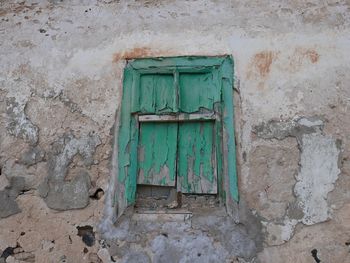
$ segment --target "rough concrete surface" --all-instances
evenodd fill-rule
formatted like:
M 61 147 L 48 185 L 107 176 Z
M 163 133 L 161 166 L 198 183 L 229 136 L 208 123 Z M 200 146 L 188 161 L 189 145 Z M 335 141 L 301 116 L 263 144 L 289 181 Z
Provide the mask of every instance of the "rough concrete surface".
M 220 1 L 209 0 L 187 1 L 144 1 L 84 0 L 63 1 L 1 0 L 0 8 L 0 262 L 226 262 L 270 262 L 279 263 L 350 262 L 350 191 L 350 74 L 350 2 L 345 0 L 269 1 Z M 115 224 L 114 198 L 117 154 L 114 146 L 122 91 L 123 69 L 128 58 L 198 55 L 212 56 L 230 54 L 234 61 L 235 126 L 240 202 L 236 208 L 236 222 L 219 213 L 203 212 L 193 216 L 190 221 L 144 221 L 127 214 Z

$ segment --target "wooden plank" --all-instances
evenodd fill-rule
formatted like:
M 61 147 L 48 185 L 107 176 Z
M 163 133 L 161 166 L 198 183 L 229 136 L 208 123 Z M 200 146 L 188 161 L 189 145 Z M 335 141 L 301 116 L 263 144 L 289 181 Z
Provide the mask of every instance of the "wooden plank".
M 117 156 L 118 162 L 118 170 L 116 183 L 115 187 L 116 191 L 113 205 L 116 206 L 117 218 L 124 212 L 125 208 L 129 205 L 127 201 L 133 198 L 134 194 L 129 192 L 127 187 L 129 176 L 130 157 L 130 153 L 128 147 L 130 140 L 131 132 L 130 128 L 131 116 L 131 88 L 133 81 L 133 71 L 128 66 L 124 71 L 123 89 L 121 111 L 119 115 L 120 122 L 118 132 L 118 152 Z
M 129 60 L 129 65 L 135 69 L 139 70 L 143 69 L 152 68 L 179 67 L 187 67 L 192 68 L 207 66 L 205 67 L 220 66 L 223 61 L 227 56 L 218 57 L 196 56 L 186 57 L 170 57 L 148 58 L 133 60 Z
M 179 123 L 178 146 L 178 155 L 177 190 L 183 193 L 196 193 L 217 194 L 217 183 L 216 160 L 215 147 L 214 122 L 188 122 L 188 123 Z
M 214 120 L 218 119 L 216 113 L 212 112 L 208 113 L 201 113 L 187 114 L 183 113 L 175 115 L 168 114 L 156 115 L 150 114 L 152 115 L 139 115 L 138 117 L 138 121 L 141 122 L 174 122 L 195 121 L 203 121 Z
M 218 193 L 220 197 L 223 201 L 225 198 L 225 194 L 223 182 L 224 173 L 223 172 L 223 159 L 225 158 L 222 153 L 223 153 L 223 146 L 222 125 L 222 120 L 220 116 L 222 115 L 222 107 L 221 103 L 217 103 L 214 107 L 216 112 L 218 116 L 216 120 L 214 130 L 215 128 L 216 157 L 217 169 Z
M 174 72 L 175 71 L 181 73 L 208 73 L 212 71 L 213 67 L 211 66 L 207 66 L 187 67 L 181 67 L 171 66 L 169 67 L 152 67 L 148 68 L 138 69 L 138 72 L 141 74 L 170 74 Z
M 176 163 L 177 137 L 177 123 L 153 123 L 141 123 L 140 128 L 138 159 L 139 164 L 137 184 L 168 186 L 175 186 Z
M 138 149 L 138 138 L 139 140 L 138 131 L 138 123 L 136 117 L 137 116 L 132 116 L 130 124 L 130 130 L 131 132 L 130 136 L 130 140 L 128 148 L 129 148 L 130 156 L 131 162 L 130 160 L 128 175 L 128 179 L 126 182 L 125 188 L 127 193 L 128 193 L 127 198 L 127 202 L 128 204 L 132 204 L 135 202 L 136 198 L 136 193 L 137 169 L 138 165 L 137 161 Z
M 225 157 L 223 161 L 224 182 L 226 195 L 226 205 L 232 208 L 234 207 L 236 201 L 239 202 L 238 187 L 236 165 L 235 139 L 234 136 L 234 116 L 233 93 L 233 62 L 231 57 L 227 57 L 224 62 L 221 68 L 222 86 L 222 95 L 223 99 L 222 106 L 222 114 L 223 126 L 222 130 L 223 136 L 223 154 Z

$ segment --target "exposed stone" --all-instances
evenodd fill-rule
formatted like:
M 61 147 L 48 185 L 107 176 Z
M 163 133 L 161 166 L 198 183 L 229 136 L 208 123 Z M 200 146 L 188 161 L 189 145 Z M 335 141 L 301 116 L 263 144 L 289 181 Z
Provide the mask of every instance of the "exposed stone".
M 93 156 L 95 149 L 101 142 L 99 138 L 96 134 L 91 134 L 77 138 L 70 134 L 65 134 L 59 141 L 55 142 L 52 146 L 53 151 L 49 154 L 48 169 L 48 176 L 40 188 L 40 192 L 49 207 L 58 210 L 62 210 L 82 208 L 88 205 L 89 201 L 89 190 L 91 185 L 90 178 L 87 168 L 93 163 Z M 84 167 L 78 171 L 76 175 L 70 180 L 65 180 L 69 169 L 69 165 L 77 154 L 82 157 Z
M 44 199 L 48 206 L 53 209 L 60 210 L 76 209 L 86 207 L 89 203 L 89 189 L 91 184 L 89 175 L 87 171 L 83 171 L 80 173 L 70 181 L 62 181 L 48 180 L 47 184 L 49 189 Z
M 32 147 L 27 151 L 23 153 L 19 162 L 27 166 L 30 166 L 42 161 L 44 161 L 43 160 L 45 156 L 45 151 L 43 150 L 38 146 L 34 147 Z
M 299 150 L 296 142 L 292 139 L 288 139 L 284 144 L 277 142 L 270 143 L 267 145 L 259 145 L 253 148 L 249 155 L 250 160 L 252 160 L 252 164 L 250 168 L 250 174 L 247 183 L 247 185 L 249 192 L 245 197 L 250 207 L 258 211 L 260 215 L 268 220 L 272 220 L 276 218 L 282 218 L 284 215 L 289 202 L 293 202 L 295 199 L 293 192 L 293 187 L 296 182 L 295 177 L 299 168 L 298 164 L 299 160 Z
M 38 131 L 39 131 L 38 127 L 33 124 L 28 118 L 25 113 L 25 104 L 23 105 L 16 101 L 16 98 L 12 97 L 7 99 L 6 104 L 7 102 L 7 111 L 6 109 L 7 117 L 7 123 L 6 127 L 9 134 L 22 139 L 28 142 L 34 146 L 38 141 Z
M 324 125 L 322 120 L 316 117 L 312 117 L 308 118 L 304 117 L 300 117 L 293 120 L 271 120 L 266 123 L 264 121 L 262 124 L 258 125 L 253 128 L 253 132 L 257 134 L 258 137 L 265 139 L 276 139 L 280 140 L 284 139 L 288 137 L 296 137 L 299 141 L 302 135 L 316 132 L 323 129 L 323 125 Z
M 286 214 L 288 218 L 297 220 L 301 220 L 304 216 L 304 214 L 303 210 L 300 206 L 298 201 L 294 201 L 296 202 L 290 203 L 288 205 L 287 210 L 287 214 Z
M 290 240 L 294 233 L 295 226 L 297 225 L 298 221 L 296 220 L 290 220 L 286 219 L 285 221 L 279 224 L 277 223 L 270 223 L 272 222 L 266 223 L 266 225 L 267 237 L 266 242 L 271 246 L 281 245 Z
M 37 187 L 41 182 L 47 173 L 46 164 L 43 162 L 38 163 L 34 165 L 29 166 L 29 167 L 15 160 L 8 160 L 5 164 L 3 168 L 3 175 L 7 177 L 6 178 L 10 180 L 11 178 L 18 177 L 22 177 L 24 180 L 24 186 L 27 190 L 32 189 L 36 189 Z
M 20 177 L 12 177 L 10 180 L 10 185 L 6 187 L 5 188 L 4 190 L 0 191 L 0 218 L 5 218 L 18 213 L 21 212 L 20 207 L 19 209 L 18 205 L 15 200 L 17 197 L 21 192 L 21 191 L 25 190 L 24 184 L 24 178 Z
M 63 135 L 59 140 L 52 145 L 53 150 L 50 154 L 49 161 L 49 172 L 53 178 L 61 179 L 64 178 L 67 172 L 68 166 L 71 162 L 74 156 L 78 154 L 83 157 L 83 161 L 86 166 L 93 164 L 93 156 L 95 149 L 101 142 L 99 136 L 93 133 L 86 135 L 81 136 L 80 138 L 76 138 L 72 133 L 68 133 Z
M 0 217 L 3 218 L 10 216 L 17 213 L 21 212 L 20 207 L 19 209 L 17 202 L 16 204 L 15 197 L 13 196 L 11 196 L 10 191 L 6 190 L 0 191 Z
M 323 129 L 323 121 L 317 118 L 300 118 L 296 120 L 275 122 L 277 121 L 272 121 L 255 127 L 255 133 L 260 137 L 266 139 L 271 139 L 273 138 L 281 140 L 290 137 L 295 137 L 301 150 L 300 159 L 300 170 L 298 175 L 296 176 L 297 182 L 294 187 L 294 192 L 297 197 L 296 201 L 290 201 L 288 205 L 282 210 L 287 212 L 282 221 L 277 217 L 277 221 L 273 222 L 265 223 L 267 235 L 267 243 L 270 245 L 280 245 L 286 242 L 293 236 L 295 227 L 298 222 L 302 222 L 309 225 L 326 221 L 330 215 L 330 209 L 327 202 L 327 195 L 331 191 L 340 171 L 338 168 L 340 150 L 336 140 L 328 136 L 323 135 L 319 132 Z M 263 215 L 264 209 L 259 208 Z M 269 189 L 264 189 L 267 195 Z M 270 165 L 270 167 L 276 167 L 276 165 Z M 257 171 L 261 171 L 261 169 L 253 169 Z M 282 186 L 277 187 L 279 190 Z M 258 155 L 263 157 L 263 154 Z M 264 176 L 259 177 L 264 179 Z M 285 205 L 287 200 L 284 200 Z

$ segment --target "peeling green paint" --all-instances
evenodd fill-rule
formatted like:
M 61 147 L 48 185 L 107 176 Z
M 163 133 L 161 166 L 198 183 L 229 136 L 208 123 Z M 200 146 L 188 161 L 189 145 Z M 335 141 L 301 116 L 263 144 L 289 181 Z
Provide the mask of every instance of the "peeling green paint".
M 174 98 L 174 76 L 171 74 L 148 74 L 144 75 L 141 75 L 140 82 L 140 93 L 139 102 L 140 104 L 139 111 L 145 113 L 150 113 L 173 112 L 176 98 Z
M 216 159 L 215 155 L 214 138 L 214 122 L 189 122 L 179 124 L 178 167 L 178 191 L 185 193 L 206 193 L 213 194 L 217 193 Z
M 118 183 L 120 191 L 116 196 L 120 210 L 134 202 L 138 175 L 143 172 L 142 183 L 152 183 L 162 185 L 172 184 L 176 178 L 175 162 L 173 156 L 178 156 L 179 178 L 184 179 L 180 191 L 213 191 L 218 188 L 220 197 L 238 201 L 238 196 L 234 138 L 232 89 L 233 65 L 231 57 L 187 57 L 140 59 L 130 61 L 124 71 L 123 94 L 119 128 L 118 149 Z M 188 114 L 214 112 L 218 118 L 199 123 L 192 120 L 187 120 L 185 115 L 181 121 L 190 121 L 184 124 L 172 123 L 175 128 L 169 128 L 180 132 L 169 134 L 168 128 L 159 128 L 160 123 L 154 124 L 139 123 L 137 117 L 139 113 L 146 114 Z M 189 173 L 185 174 L 185 170 L 192 172 L 194 180 L 189 180 Z M 203 185 L 198 177 L 204 178 L 207 184 Z M 168 177 L 159 177 L 158 174 L 167 174 Z M 180 153 L 176 154 L 176 148 L 180 148 Z M 180 145 L 187 145 L 185 151 Z M 171 143 L 180 144 L 175 148 Z M 166 127 L 172 124 L 164 123 Z M 191 137 L 189 141 L 184 140 Z
M 141 184 L 160 185 L 165 186 L 175 186 L 176 161 L 177 129 L 177 123 L 159 123 L 151 122 L 149 123 L 141 123 L 140 127 L 139 160 L 138 159 L 139 169 L 138 183 Z
M 202 108 L 209 110 L 213 110 L 215 102 L 220 102 L 220 90 L 217 82 L 214 78 L 214 70 L 208 73 L 180 73 L 179 82 L 179 95 L 180 101 L 179 105 L 180 111 L 189 113 L 198 111 Z
M 238 194 L 236 164 L 235 140 L 234 137 L 234 118 L 233 95 L 233 61 L 231 57 L 227 57 L 223 62 L 221 69 L 222 81 L 222 96 L 223 100 L 222 104 L 223 110 L 223 139 L 226 143 L 225 147 L 227 147 L 227 156 L 225 156 L 227 169 L 227 173 L 228 181 L 226 185 L 232 199 L 238 201 L 239 196 Z

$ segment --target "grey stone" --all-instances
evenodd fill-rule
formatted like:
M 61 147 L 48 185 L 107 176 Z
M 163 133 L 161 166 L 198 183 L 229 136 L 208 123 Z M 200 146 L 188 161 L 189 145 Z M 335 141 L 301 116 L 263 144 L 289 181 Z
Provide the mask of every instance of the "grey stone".
M 21 191 L 25 190 L 24 185 L 25 185 L 24 178 L 22 177 L 12 177 L 10 180 L 10 185 L 5 188 L 4 190 L 0 191 L 0 218 L 5 218 L 18 213 L 21 212 L 20 207 L 19 209 L 18 205 L 15 200 Z
M 304 117 L 299 118 L 294 120 L 271 120 L 265 123 L 265 122 L 262 123 L 253 127 L 253 132 L 259 137 L 265 139 L 276 139 L 280 140 L 284 139 L 288 137 L 296 137 L 300 141 L 302 134 L 308 134 L 313 133 L 323 129 L 323 125 L 324 125 L 322 120 L 316 117 L 312 117 L 308 118 Z
M 291 219 L 294 219 L 299 220 L 303 218 L 304 217 L 304 213 L 298 202 L 293 202 L 288 205 L 287 212 L 287 217 Z
M 20 207 L 19 209 L 18 205 L 14 199 L 11 195 L 9 190 L 5 189 L 5 190 L 0 191 L 0 218 L 5 218 L 18 213 L 21 212 Z
M 91 186 L 90 177 L 86 167 L 80 170 L 78 174 L 70 181 L 65 180 L 68 171 L 69 165 L 73 161 L 74 156 L 78 154 L 82 156 L 84 165 L 89 167 L 93 162 L 93 156 L 95 149 L 101 142 L 99 138 L 96 134 L 91 134 L 77 138 L 70 133 L 63 135 L 57 142 L 52 144 L 52 152 L 49 153 L 48 168 L 48 176 L 45 181 L 41 184 L 39 191 L 42 196 L 49 207 L 53 209 L 59 210 L 76 209 L 86 207 L 89 203 L 89 190 Z
M 23 165 L 29 166 L 33 165 L 44 160 L 45 155 L 45 151 L 40 148 L 41 147 L 35 146 L 37 147 L 32 147 L 27 151 L 23 153 L 20 159 L 20 163 L 25 164 Z
M 89 203 L 90 176 L 87 172 L 82 172 L 71 181 L 59 181 L 53 180 L 48 183 L 49 187 L 47 196 L 44 199 L 48 206 L 53 209 L 60 210 L 77 209 L 86 207 Z
M 7 123 L 6 128 L 8 133 L 16 137 L 20 138 L 24 140 L 34 146 L 38 141 L 38 136 L 39 128 L 33 124 L 28 118 L 25 113 L 25 105 L 19 104 L 14 97 L 10 97 L 12 98 L 8 98 L 6 102 L 7 108 L 6 107 Z

